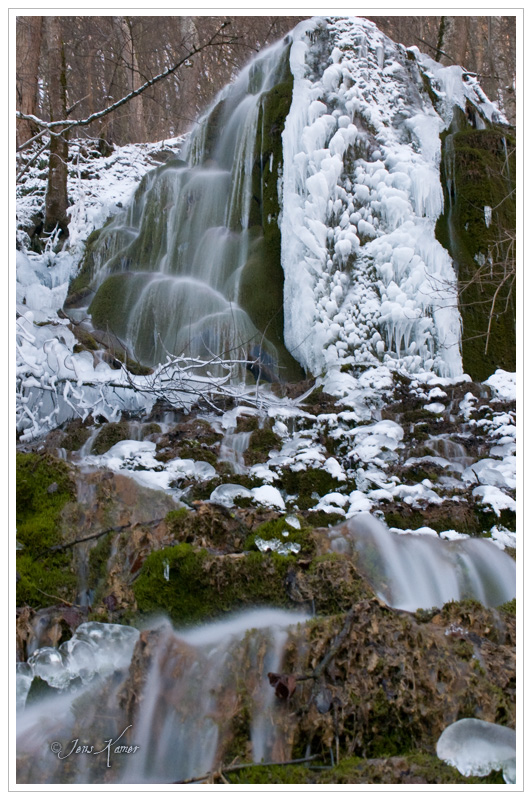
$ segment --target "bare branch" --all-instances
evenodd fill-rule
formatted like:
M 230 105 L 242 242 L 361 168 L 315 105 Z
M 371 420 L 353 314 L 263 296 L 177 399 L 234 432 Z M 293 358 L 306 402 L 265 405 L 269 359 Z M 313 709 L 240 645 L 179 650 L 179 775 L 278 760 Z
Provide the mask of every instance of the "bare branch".
M 209 47 L 231 44 L 235 41 L 234 37 L 220 37 L 221 31 L 229 24 L 226 20 L 206 43 L 194 47 L 176 63 L 156 76 L 146 81 L 143 85 L 129 93 L 113 104 L 80 120 L 69 120 L 69 119 L 46 122 L 33 115 L 26 115 L 19 111 L 16 112 L 17 118 L 30 121 L 51 133 L 54 128 L 62 127 L 61 133 L 65 133 L 75 127 L 86 126 L 108 115 L 141 94 L 149 88 L 175 72 L 193 57 Z M 26 147 L 26 143 L 20 147 Z

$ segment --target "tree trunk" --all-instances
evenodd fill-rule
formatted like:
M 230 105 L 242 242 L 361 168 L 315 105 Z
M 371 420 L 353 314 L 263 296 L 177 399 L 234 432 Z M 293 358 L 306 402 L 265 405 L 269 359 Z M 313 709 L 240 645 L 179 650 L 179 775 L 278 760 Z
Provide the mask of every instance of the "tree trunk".
M 50 233 L 58 227 L 60 231 L 60 239 L 68 237 L 68 216 L 67 212 L 68 204 L 67 182 L 68 176 L 68 147 L 67 134 L 63 135 L 51 136 L 48 181 L 45 203 L 45 212 L 44 231 Z M 48 88 L 50 107 L 50 121 L 67 118 L 66 78 L 66 71 L 63 42 L 61 32 L 61 17 L 45 17 L 45 35 L 47 51 L 48 75 Z
M 38 115 L 38 76 L 41 47 L 43 17 L 38 16 L 18 17 L 16 23 L 16 82 L 17 108 L 24 114 Z M 38 132 L 38 128 L 28 120 L 17 120 L 17 130 L 16 137 L 17 147 L 22 145 Z

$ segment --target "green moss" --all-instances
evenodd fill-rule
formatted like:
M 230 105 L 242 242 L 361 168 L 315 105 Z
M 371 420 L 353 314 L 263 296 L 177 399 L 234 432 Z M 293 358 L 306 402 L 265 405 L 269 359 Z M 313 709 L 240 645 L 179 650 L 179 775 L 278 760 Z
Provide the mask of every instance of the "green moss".
M 75 335 L 82 349 L 92 351 L 98 350 L 101 347 L 98 343 L 90 333 L 79 326 L 69 326 Z
M 176 533 L 181 529 L 184 522 L 189 519 L 190 512 L 185 507 L 170 511 L 166 516 L 165 519 L 167 526 L 172 533 Z
M 251 432 L 256 431 L 259 426 L 259 420 L 257 416 L 253 415 L 245 415 L 238 418 L 237 425 L 235 431 L 236 433 Z
M 314 773 L 303 765 L 269 766 L 262 766 L 258 765 L 249 768 L 226 774 L 226 778 L 233 784 L 307 784 L 313 782 Z
M 92 445 L 91 453 L 95 455 L 101 455 L 107 452 L 113 446 L 119 442 L 128 439 L 128 427 L 127 422 L 123 421 L 117 423 L 109 423 L 103 426 L 97 435 Z
M 322 511 L 309 511 L 306 515 L 307 522 L 314 528 L 321 527 L 333 527 L 346 519 L 342 514 L 333 514 Z
M 316 614 L 327 616 L 333 615 L 350 610 L 356 602 L 375 596 L 369 586 L 357 571 L 352 559 L 349 556 L 333 553 L 315 557 L 309 567 L 306 575 L 307 583 L 312 594 L 313 603 Z
M 420 420 L 433 419 L 438 416 L 424 408 L 412 409 L 414 410 L 405 411 L 402 415 L 402 423 L 412 423 L 416 422 Z
M 498 609 L 504 613 L 516 617 L 516 598 L 510 600 L 498 607 Z
M 284 342 L 283 296 L 284 276 L 281 264 L 281 239 L 278 221 L 280 210 L 278 191 L 279 176 L 282 172 L 283 157 L 281 136 L 292 99 L 293 79 L 289 66 L 289 47 L 278 66 L 278 82 L 262 96 L 257 127 L 254 162 L 252 174 L 252 198 L 248 224 L 252 241 L 247 262 L 242 272 L 239 287 L 239 303 L 246 311 L 257 328 L 275 348 L 281 379 L 297 381 L 303 377 L 301 368 L 286 349 Z
M 125 337 L 126 332 L 125 327 L 127 320 L 125 302 L 128 292 L 130 277 L 127 273 L 110 275 L 99 288 L 89 307 L 89 312 L 96 327 L 108 330 L 120 337 Z
M 484 380 L 498 368 L 515 371 L 515 320 L 516 308 L 515 285 L 515 250 L 512 254 L 511 241 L 515 234 L 515 139 L 511 128 L 490 126 L 484 130 L 477 130 L 468 125 L 464 113 L 456 108 L 454 124 L 442 136 L 445 155 L 441 163 L 443 186 L 450 187 L 446 193 L 444 213 L 436 225 L 436 236 L 452 255 L 458 270 L 459 303 L 463 324 L 462 350 L 464 369 L 475 380 Z M 484 209 L 487 205 L 493 210 L 491 224 L 487 228 Z M 491 323 L 488 347 L 485 353 L 490 315 Z
M 78 451 L 88 439 L 90 435 L 90 429 L 79 420 L 75 420 L 67 425 L 60 445 L 67 450 L 72 451 Z
M 96 543 L 91 549 L 89 555 L 89 567 L 88 584 L 94 591 L 94 596 L 93 605 L 97 605 L 101 598 L 103 588 L 105 588 L 108 575 L 107 570 L 107 565 L 111 554 L 112 538 L 110 534 L 108 534 L 99 538 Z
M 49 454 L 42 455 L 18 453 L 16 458 L 17 470 L 17 506 L 16 513 L 18 541 L 23 545 L 23 549 L 17 552 L 17 605 L 30 605 L 37 608 L 51 604 L 46 595 L 71 601 L 75 598 L 76 577 L 72 565 L 72 555 L 69 551 L 53 553 L 45 553 L 48 549 L 62 542 L 61 513 L 67 503 L 74 500 L 76 495 L 75 488 L 67 465 Z
M 181 446 L 180 449 L 179 457 L 185 459 L 192 459 L 196 461 L 204 461 L 216 467 L 218 462 L 217 455 L 207 444 L 194 441 L 184 441 Z
M 289 469 L 282 470 L 282 476 L 277 483 L 290 495 L 298 495 L 297 504 L 300 509 L 306 510 L 317 504 L 317 496 L 321 497 L 326 494 L 333 491 L 340 491 L 342 486 L 329 472 L 316 468 L 299 471 L 293 471 Z
M 183 624 L 207 620 L 238 608 L 267 604 L 282 606 L 291 605 L 285 589 L 286 574 L 294 559 L 273 554 L 249 553 L 237 558 L 212 556 L 205 549 L 197 550 L 188 544 L 180 544 L 150 554 L 144 563 L 138 579 L 134 582 L 133 587 L 139 613 L 144 616 L 164 609 L 174 622 Z M 169 566 L 169 581 L 164 578 L 165 564 Z
M 81 303 L 92 291 L 91 284 L 94 277 L 94 252 L 99 240 L 101 229 L 98 229 L 90 234 L 85 243 L 85 252 L 78 273 L 73 279 L 70 284 L 67 298 L 65 303 L 65 307 L 75 306 Z
M 298 554 L 299 556 L 308 555 L 313 555 L 316 550 L 316 546 L 315 542 L 311 536 L 312 529 L 306 525 L 304 520 L 300 517 L 301 529 L 296 529 L 286 523 L 286 516 L 284 515 L 276 519 L 271 520 L 260 525 L 249 535 L 244 544 L 244 549 L 249 550 L 256 549 L 255 541 L 258 537 L 266 541 L 277 539 L 284 543 L 296 543 L 300 545 L 301 549 Z M 288 532 L 288 536 L 282 535 Z
M 16 488 L 17 506 L 16 510 L 17 538 L 26 548 L 42 548 L 51 546 L 60 542 L 60 531 L 59 516 L 62 509 L 67 502 L 75 499 L 75 486 L 66 463 L 49 454 L 39 455 L 31 453 L 18 453 L 16 457 Z
M 494 772 L 483 778 L 473 777 L 467 778 L 463 776 L 453 767 L 446 764 L 435 755 L 418 752 L 410 752 L 398 758 L 363 759 L 351 756 L 343 759 L 331 769 L 320 773 L 316 782 L 320 784 L 396 784 L 400 783 L 453 784 L 479 784 L 504 783 L 501 772 Z
M 142 437 L 144 441 L 147 437 L 162 433 L 161 425 L 153 422 L 143 425 L 142 430 Z
M 268 427 L 262 427 L 254 430 L 251 435 L 248 447 L 244 455 L 245 462 L 248 466 L 268 461 L 270 450 L 280 450 L 282 444 L 280 438 Z

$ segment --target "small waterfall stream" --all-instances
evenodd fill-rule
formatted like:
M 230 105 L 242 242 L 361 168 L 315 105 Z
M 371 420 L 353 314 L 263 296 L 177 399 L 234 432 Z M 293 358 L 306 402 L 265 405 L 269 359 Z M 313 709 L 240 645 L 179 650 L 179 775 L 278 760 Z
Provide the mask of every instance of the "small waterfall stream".
M 251 432 L 235 432 L 235 428 L 231 428 L 226 433 L 220 445 L 219 461 L 226 462 L 231 465 L 233 473 L 238 474 L 242 474 L 247 471 L 244 460 L 244 454 L 248 447 L 251 435 Z
M 476 599 L 486 606 L 496 607 L 515 597 L 516 575 L 515 560 L 486 540 L 471 538 L 455 541 L 445 541 L 436 536 L 392 533 L 383 523 L 369 514 L 363 512 L 329 531 L 332 551 L 356 554 L 357 564 L 381 599 L 392 607 L 412 612 L 418 609 L 440 608 L 447 602 L 469 598 Z
M 112 783 L 171 783 L 205 775 L 227 756 L 226 750 L 237 733 L 238 720 L 247 719 L 247 731 L 241 732 L 250 741 L 250 761 L 289 758 L 282 721 L 287 709 L 275 703 L 275 694 L 266 675 L 281 670 L 285 647 L 290 640 L 298 648 L 304 647 L 297 626 L 308 618 L 304 614 L 265 608 L 254 610 L 211 624 L 176 632 L 168 622 L 157 623 L 147 636 L 129 627 L 90 622 L 79 627 L 74 637 L 58 649 L 47 647 L 34 652 L 30 664 L 17 675 L 19 707 L 23 706 L 33 675 L 42 676 L 51 686 L 66 690 L 50 699 L 32 701 L 18 715 L 19 782 L 30 782 L 39 774 L 38 782 L 61 782 L 67 774 L 69 782 L 103 783 L 111 777 L 105 773 L 105 755 L 86 754 L 84 758 L 65 758 L 77 737 L 80 743 L 101 751 L 110 736 L 115 741 L 128 724 L 132 726 L 124 741 L 137 747 L 134 759 L 116 759 Z M 52 741 L 60 742 L 63 761 L 48 750 Z

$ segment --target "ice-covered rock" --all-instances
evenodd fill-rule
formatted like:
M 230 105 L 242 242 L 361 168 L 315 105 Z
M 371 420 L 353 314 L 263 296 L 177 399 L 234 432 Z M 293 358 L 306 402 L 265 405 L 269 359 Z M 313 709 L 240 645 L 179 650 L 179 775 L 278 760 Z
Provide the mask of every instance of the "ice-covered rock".
M 253 495 L 249 490 L 242 486 L 237 484 L 222 484 L 214 489 L 210 496 L 210 502 L 220 504 L 227 507 L 233 506 L 236 498 L 252 499 Z
M 509 784 L 516 782 L 516 731 L 509 728 L 474 718 L 466 718 L 457 721 L 446 728 L 438 740 L 436 751 L 439 758 L 457 769 L 463 776 L 485 776 L 494 770 L 502 770 L 505 782 Z

